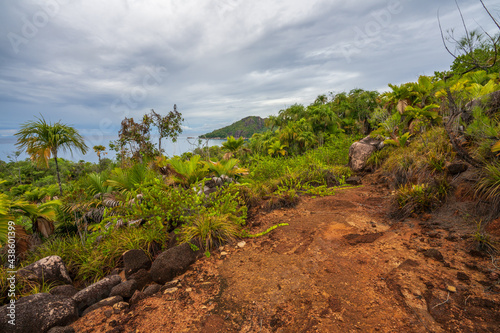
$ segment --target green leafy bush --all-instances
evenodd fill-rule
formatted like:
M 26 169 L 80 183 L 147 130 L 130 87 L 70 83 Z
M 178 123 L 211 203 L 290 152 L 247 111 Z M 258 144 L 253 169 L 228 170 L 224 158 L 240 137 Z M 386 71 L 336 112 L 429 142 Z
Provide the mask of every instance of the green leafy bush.
M 413 213 L 418 214 L 430 211 L 435 208 L 438 207 L 448 194 L 450 187 L 445 177 L 440 179 L 436 179 L 433 183 L 407 184 L 402 186 L 394 193 L 397 204 L 397 211 L 393 213 L 394 217 L 405 217 L 410 215 Z
M 92 283 L 102 278 L 111 272 L 116 266 L 123 252 L 133 249 L 142 249 L 148 254 L 153 243 L 164 244 L 168 238 L 168 234 L 161 228 L 153 226 L 115 229 L 100 240 L 90 239 L 82 243 L 81 239 L 77 236 L 69 237 L 62 237 L 54 238 L 41 246 L 25 260 L 25 264 L 31 263 L 50 255 L 59 255 L 63 260 L 73 278 L 86 283 Z
M 373 153 L 370 156 L 367 160 L 366 165 L 375 168 L 379 168 L 391 154 L 392 150 L 393 151 L 392 147 L 384 147 L 384 149 L 379 150 Z
M 203 205 L 201 205 L 195 215 L 192 215 L 184 225 L 180 227 L 181 240 L 185 242 L 190 242 L 194 239 L 199 239 L 205 250 L 209 250 L 216 246 L 220 245 L 233 240 L 240 234 L 241 228 L 245 223 L 247 213 L 247 209 L 239 195 L 238 187 L 231 185 L 235 190 L 226 191 L 224 188 L 221 188 L 204 199 Z
M 492 203 L 491 210 L 491 217 L 496 217 L 500 212 L 500 163 L 495 161 L 484 166 L 481 177 L 479 181 L 476 186 L 476 194 L 483 199 L 488 201 Z
M 427 184 L 408 184 L 399 188 L 396 193 L 396 200 L 400 209 L 404 211 L 408 215 L 412 213 L 421 213 L 426 211 L 433 207 L 438 199 L 438 197 L 433 188 Z
M 166 226 L 167 230 L 171 230 L 176 227 L 186 222 L 190 216 L 196 213 L 202 203 L 203 197 L 197 194 L 197 191 L 190 188 L 186 189 L 182 187 L 169 187 L 162 185 L 158 179 L 156 185 L 142 188 L 140 193 L 135 190 L 129 194 L 126 200 L 128 204 L 110 209 L 106 211 L 104 220 L 93 230 L 103 230 L 107 223 L 111 221 L 114 225 L 119 221 L 145 220 L 147 224 L 156 225 L 160 227 Z M 139 199 L 136 197 L 140 194 Z

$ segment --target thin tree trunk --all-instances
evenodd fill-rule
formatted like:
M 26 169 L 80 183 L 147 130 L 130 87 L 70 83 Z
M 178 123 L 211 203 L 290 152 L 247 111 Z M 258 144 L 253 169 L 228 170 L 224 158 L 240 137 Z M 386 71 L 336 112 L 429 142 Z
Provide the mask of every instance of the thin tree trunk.
M 160 136 L 159 139 L 159 146 L 158 147 L 160 148 L 158 148 L 160 155 L 162 155 L 161 144 L 162 136 Z
M 450 115 L 448 121 L 444 125 L 445 129 L 447 133 L 451 144 L 453 148 L 457 154 L 461 159 L 475 167 L 481 167 L 482 163 L 473 158 L 461 145 L 457 139 L 457 135 L 453 129 L 453 125 L 454 121 L 458 118 L 461 112 L 458 107 L 455 101 L 449 88 L 445 87 L 446 91 L 449 109 L 450 109 Z
M 61 181 L 60 176 L 59 166 L 58 165 L 57 154 L 54 154 L 54 157 L 56 169 L 57 178 L 59 187 L 60 194 L 61 198 L 63 194 L 62 189 Z

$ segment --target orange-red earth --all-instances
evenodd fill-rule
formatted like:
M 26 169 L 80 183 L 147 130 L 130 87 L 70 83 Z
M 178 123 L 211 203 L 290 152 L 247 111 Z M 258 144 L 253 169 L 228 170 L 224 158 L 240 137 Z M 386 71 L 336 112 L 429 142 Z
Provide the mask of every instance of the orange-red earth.
M 431 214 L 395 222 L 387 217 L 391 204 L 390 192 L 383 186 L 372 183 L 361 187 L 340 190 L 333 196 L 313 198 L 304 196 L 296 207 L 268 212 L 257 211 L 249 222 L 250 231 L 257 233 L 279 223 L 289 223 L 264 236 L 246 239 L 243 247 L 231 244 L 215 250 L 209 258 L 203 257 L 178 279 L 177 288 L 145 299 L 125 311 L 112 312 L 110 307 L 104 307 L 88 314 L 71 325 L 79 332 L 356 332 L 500 332 L 500 264 L 495 257 L 475 250 L 473 234 L 476 227 L 467 211 L 475 209 L 470 202 L 453 202 Z

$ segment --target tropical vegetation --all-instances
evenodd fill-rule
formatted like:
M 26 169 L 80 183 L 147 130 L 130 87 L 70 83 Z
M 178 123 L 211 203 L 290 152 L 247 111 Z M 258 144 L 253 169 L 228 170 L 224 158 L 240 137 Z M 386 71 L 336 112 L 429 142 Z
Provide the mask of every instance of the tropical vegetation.
M 106 146 L 93 146 L 100 163 L 73 162 L 58 158 L 60 150 L 88 150 L 83 139 L 74 128 L 59 122 L 53 124 L 42 118 L 24 123 L 17 134 L 18 145 L 31 156 L 31 160 L 17 160 L 17 153 L 7 162 L 0 161 L 0 240 L 5 245 L 8 221 L 15 221 L 18 246 L 19 268 L 50 254 L 60 255 L 68 266 L 72 277 L 82 283 L 90 283 L 110 272 L 126 249 L 143 248 L 152 258 L 173 239 L 201 247 L 208 254 L 217 246 L 248 235 L 245 222 L 259 209 L 270 210 L 295 206 L 303 196 L 333 195 L 353 173 L 348 165 L 348 150 L 352 143 L 368 135 L 384 143 L 384 148 L 371 156 L 367 164 L 386 178 L 393 194 L 393 217 L 399 218 L 431 211 L 444 202 L 453 190 L 448 164 L 461 159 L 475 167 L 479 176 L 474 195 L 491 206 L 489 220 L 500 216 L 500 79 L 498 71 L 459 66 L 463 59 L 457 57 L 449 71 L 416 78 L 415 82 L 390 84 L 384 93 L 356 88 L 346 92 L 321 94 L 309 105 L 293 104 L 268 117 L 263 128 L 255 129 L 247 140 L 233 132 L 221 146 L 201 148 L 175 157 L 165 157 L 161 146 L 162 138 L 176 139 L 181 132 L 182 116 L 176 107 L 165 116 L 152 110 L 140 119 L 126 118 L 122 121 L 118 140 L 110 143 L 109 148 L 117 152 L 115 160 L 104 158 Z M 26 281 L 18 284 L 20 295 L 49 287 Z M 475 58 L 486 59 L 494 49 L 483 42 L 475 51 Z M 150 141 L 154 127 L 161 133 L 158 143 Z

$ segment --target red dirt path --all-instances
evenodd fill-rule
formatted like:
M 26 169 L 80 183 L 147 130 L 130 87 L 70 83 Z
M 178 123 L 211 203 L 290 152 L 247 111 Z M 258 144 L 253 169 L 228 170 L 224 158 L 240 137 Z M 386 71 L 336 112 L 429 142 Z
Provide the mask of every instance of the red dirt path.
M 251 232 L 258 232 L 276 224 L 286 222 L 290 225 L 281 227 L 262 237 L 246 240 L 246 246 L 227 245 L 222 249 L 227 255 L 221 256 L 221 250 L 213 252 L 212 257 L 200 259 L 179 279 L 178 290 L 171 294 L 159 294 L 141 301 L 129 310 L 110 315 L 110 307 L 100 308 L 71 325 L 79 332 L 342 332 L 500 332 L 500 301 L 498 273 L 500 264 L 489 256 L 471 257 L 471 234 L 475 227 L 467 218 L 448 207 L 421 219 L 411 218 L 397 223 L 386 218 L 390 204 L 390 193 L 383 186 L 367 184 L 363 187 L 341 190 L 334 196 L 318 198 L 304 197 L 295 208 L 257 214 L 252 221 Z M 473 255 L 482 255 L 472 250 Z

